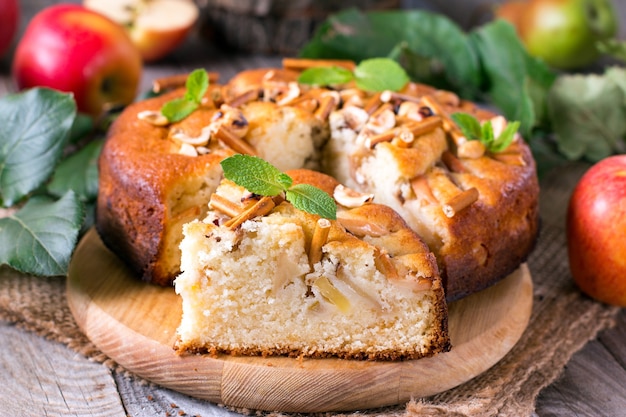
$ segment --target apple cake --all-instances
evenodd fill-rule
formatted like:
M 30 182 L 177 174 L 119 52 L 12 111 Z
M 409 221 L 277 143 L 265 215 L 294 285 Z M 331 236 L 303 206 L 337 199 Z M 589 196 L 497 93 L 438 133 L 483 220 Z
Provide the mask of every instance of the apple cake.
M 323 189 L 337 200 L 337 220 L 328 220 L 298 209 L 283 199 L 257 196 L 227 180 L 221 183 L 212 197 L 207 218 L 183 225 L 181 274 L 175 279 L 175 289 L 182 299 L 183 313 L 176 346 L 178 352 L 223 353 L 242 355 L 284 355 L 302 357 L 338 357 L 350 359 L 385 360 L 416 359 L 447 351 L 450 345 L 447 329 L 447 307 L 435 257 L 418 235 L 391 208 L 368 202 L 369 198 L 339 185 L 334 179 L 313 171 L 288 171 L 295 183 L 307 183 Z
M 410 82 L 400 91 L 369 92 L 357 88 L 353 82 L 331 88 L 298 84 L 298 77 L 302 70 L 289 64 L 281 68 L 265 68 L 243 71 L 224 84 L 212 82 L 200 107 L 180 123 L 167 123 L 159 113 L 162 104 L 186 92 L 181 89 L 131 105 L 123 111 L 110 130 L 99 161 L 100 183 L 96 215 L 96 226 L 104 242 L 133 268 L 144 280 L 170 286 L 179 272 L 183 224 L 206 217 L 209 201 L 221 179 L 220 160 L 235 153 L 256 154 L 282 170 L 305 168 L 327 173 L 353 190 L 374 195 L 374 202 L 393 208 L 426 243 L 436 258 L 448 301 L 456 300 L 492 285 L 512 272 L 524 261 L 534 246 L 539 227 L 538 198 L 539 190 L 534 161 L 528 146 L 518 133 L 507 148 L 496 152 L 488 149 L 478 140 L 470 140 L 462 134 L 451 116 L 455 112 L 469 113 L 481 121 L 491 121 L 495 130 L 501 130 L 508 124 L 504 118 L 460 98 L 453 93 Z

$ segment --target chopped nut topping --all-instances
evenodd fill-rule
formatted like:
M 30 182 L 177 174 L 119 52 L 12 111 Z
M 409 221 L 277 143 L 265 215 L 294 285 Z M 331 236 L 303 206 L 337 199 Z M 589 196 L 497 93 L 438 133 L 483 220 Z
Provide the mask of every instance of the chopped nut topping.
M 444 204 L 442 208 L 446 216 L 450 218 L 454 217 L 455 214 L 468 207 L 476 201 L 478 200 L 479 196 L 478 190 L 473 187 L 472 188 L 465 190 L 451 198 L 448 202 Z
M 178 153 L 183 155 L 195 157 L 198 156 L 198 152 L 196 151 L 195 147 L 191 145 L 186 143 L 182 143 Z
M 345 120 L 346 126 L 352 130 L 358 132 L 362 130 L 367 122 L 369 118 L 369 114 L 364 110 L 359 107 L 349 105 L 343 108 L 341 112 Z
M 288 104 L 292 102 L 300 96 L 300 88 L 297 82 L 289 82 L 287 92 L 281 96 L 279 96 L 276 103 L 281 106 Z
M 331 227 L 331 223 L 328 219 L 320 218 L 316 223 L 313 234 L 312 240 L 310 245 L 309 254 L 309 262 L 311 266 L 321 261 L 322 257 L 322 247 L 326 244 L 329 233 Z
M 138 119 L 145 121 L 153 125 L 158 126 L 165 126 L 169 124 L 169 120 L 159 111 L 145 110 L 137 114 Z
M 371 202 L 374 198 L 374 194 L 369 194 L 361 193 L 339 184 L 334 190 L 333 195 L 334 199 L 341 205 L 348 208 L 355 208 Z
M 471 140 L 459 144 L 457 150 L 457 154 L 459 158 L 476 159 L 481 157 L 486 153 L 486 149 L 483 143 L 478 140 Z
M 208 144 L 211 137 L 211 126 L 205 126 L 201 131 L 200 135 L 196 137 L 191 137 L 186 134 L 187 133 L 180 129 L 173 129 L 173 130 L 170 136 L 173 140 L 194 146 L 205 146 Z

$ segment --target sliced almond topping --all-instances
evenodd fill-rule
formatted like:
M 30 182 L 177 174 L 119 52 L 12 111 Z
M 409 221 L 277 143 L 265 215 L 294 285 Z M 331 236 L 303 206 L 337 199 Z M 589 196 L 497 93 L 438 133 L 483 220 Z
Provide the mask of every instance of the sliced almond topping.
M 481 157 L 486 153 L 486 149 L 482 142 L 478 140 L 471 140 L 459 144 L 457 150 L 457 154 L 459 158 L 476 159 Z
M 450 151 L 447 150 L 442 153 L 441 157 L 442 161 L 450 171 L 457 173 L 467 172 L 466 168 L 460 160 Z
M 138 113 L 137 118 L 144 121 L 156 126 L 165 126 L 170 123 L 168 119 L 159 111 L 146 110 Z
M 194 157 L 198 156 L 198 153 L 194 146 L 186 143 L 182 143 L 180 148 L 178 152 L 179 154 Z
M 410 182 L 411 187 L 417 198 L 420 198 L 430 204 L 439 204 L 439 202 L 432 192 L 432 190 L 428 183 L 427 179 L 423 174 L 412 179 Z
M 321 261 L 322 257 L 322 247 L 326 244 L 329 233 L 331 226 L 331 222 L 327 219 L 321 217 L 316 223 L 313 234 L 312 239 L 310 246 L 309 253 L 309 262 L 311 266 Z
M 243 223 L 248 220 L 252 219 L 256 217 L 263 216 L 269 213 L 275 206 L 273 201 L 271 197 L 263 196 L 258 202 L 246 209 L 237 216 L 232 218 L 223 224 L 224 226 L 232 230 L 236 229 Z
M 347 60 L 319 59 L 291 58 L 283 58 L 282 63 L 283 68 L 293 70 L 300 71 L 311 68 L 318 67 L 326 66 L 327 67 L 332 66 L 336 66 L 344 68 L 351 70 L 354 70 L 356 66 L 355 61 Z
M 220 195 L 215 193 L 214 192 L 211 196 L 209 203 L 210 208 L 221 212 L 231 217 L 235 217 L 239 216 L 242 212 L 242 208 L 235 203 Z
M 362 130 L 369 118 L 369 114 L 360 107 L 353 106 L 346 106 L 340 111 L 344 118 L 347 127 L 356 132 Z
M 340 184 L 335 187 L 333 194 L 333 198 L 341 205 L 348 208 L 352 208 L 359 207 L 367 203 L 370 203 L 374 198 L 373 194 L 360 193 L 341 184 Z
M 257 155 L 257 153 L 253 146 L 248 143 L 234 134 L 231 129 L 225 126 L 220 126 L 218 130 L 215 133 L 215 137 L 229 147 L 235 151 L 243 154 L 252 155 Z
M 399 278 L 398 272 L 393 263 L 388 253 L 380 248 L 376 247 L 374 256 L 375 260 L 376 267 L 387 279 L 392 280 L 398 280 Z
M 455 214 L 468 207 L 476 201 L 478 200 L 479 196 L 478 190 L 474 187 L 465 190 L 451 198 L 449 201 L 442 206 L 443 211 L 446 216 L 450 218 L 454 217 Z

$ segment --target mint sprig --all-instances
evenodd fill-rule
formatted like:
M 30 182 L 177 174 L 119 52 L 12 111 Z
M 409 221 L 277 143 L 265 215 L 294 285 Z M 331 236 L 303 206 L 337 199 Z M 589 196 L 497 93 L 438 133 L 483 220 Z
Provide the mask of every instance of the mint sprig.
M 361 61 L 352 72 L 348 69 L 336 66 L 328 67 L 316 67 L 310 68 L 302 72 L 297 81 L 303 84 L 326 86 L 330 86 L 344 84 L 354 80 L 358 88 L 363 90 L 375 92 L 388 90 L 397 91 L 403 88 L 410 79 L 404 69 L 394 60 L 387 58 L 372 58 Z
M 292 178 L 261 158 L 249 155 L 237 154 L 223 160 L 221 164 L 225 178 L 232 181 L 253 193 L 264 196 L 275 196 L 285 192 L 285 198 L 296 208 L 329 219 L 336 220 L 336 204 L 333 198 L 320 189 L 309 184 L 293 184 Z
M 171 123 L 183 120 L 199 107 L 201 101 L 209 86 L 209 78 L 205 69 L 195 69 L 188 77 L 186 81 L 186 91 L 183 97 L 176 98 L 165 103 L 161 108 L 161 112 Z
M 491 121 L 486 121 L 481 124 L 475 117 L 466 113 L 458 112 L 451 115 L 452 118 L 461 130 L 465 137 L 469 140 L 479 140 L 490 152 L 495 153 L 501 152 L 507 148 L 511 143 L 520 126 L 520 122 L 516 121 L 512 122 L 508 122 L 505 128 L 498 137 L 495 137 Z

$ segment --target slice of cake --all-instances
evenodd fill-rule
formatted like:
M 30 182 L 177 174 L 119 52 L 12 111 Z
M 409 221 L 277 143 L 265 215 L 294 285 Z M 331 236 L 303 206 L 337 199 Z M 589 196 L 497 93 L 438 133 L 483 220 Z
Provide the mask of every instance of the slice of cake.
M 280 198 L 259 197 L 227 180 L 223 181 L 212 198 L 207 219 L 185 224 L 182 244 L 182 273 L 175 279 L 175 287 L 183 302 L 183 315 L 176 348 L 180 352 L 201 352 L 252 355 L 279 355 L 381 360 L 416 359 L 449 350 L 445 297 L 435 258 L 423 242 L 391 208 L 367 202 L 370 196 L 355 193 L 341 186 L 332 178 L 314 171 L 298 170 L 288 172 L 295 183 L 307 183 L 317 186 L 335 197 L 338 206 L 337 220 L 328 220 L 298 209 Z

